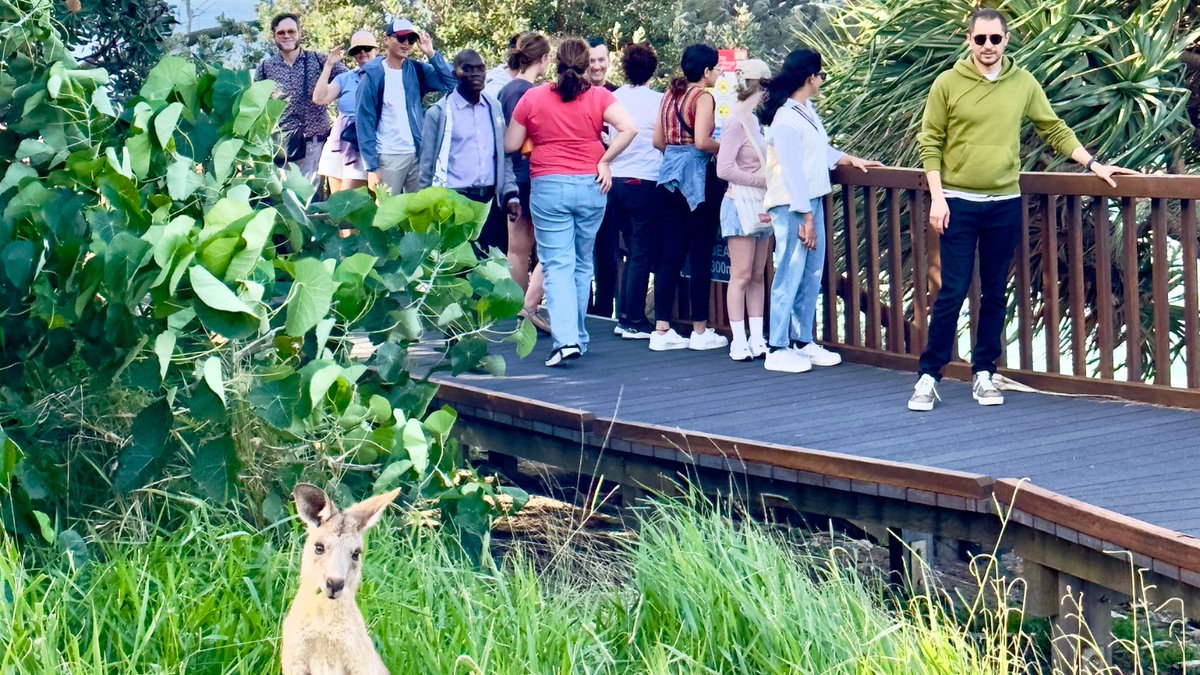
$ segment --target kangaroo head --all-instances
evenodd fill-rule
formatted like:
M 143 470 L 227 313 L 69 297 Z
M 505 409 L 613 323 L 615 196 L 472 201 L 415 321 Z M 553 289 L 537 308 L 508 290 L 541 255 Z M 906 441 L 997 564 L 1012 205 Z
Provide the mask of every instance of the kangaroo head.
M 353 599 L 361 579 L 361 560 L 364 532 L 377 522 L 387 506 L 399 494 L 399 489 L 364 500 L 342 512 L 325 492 L 314 485 L 302 483 L 296 485 L 293 491 L 298 513 L 307 526 L 307 535 L 302 558 L 299 594 L 323 594 L 330 600 L 344 596 Z

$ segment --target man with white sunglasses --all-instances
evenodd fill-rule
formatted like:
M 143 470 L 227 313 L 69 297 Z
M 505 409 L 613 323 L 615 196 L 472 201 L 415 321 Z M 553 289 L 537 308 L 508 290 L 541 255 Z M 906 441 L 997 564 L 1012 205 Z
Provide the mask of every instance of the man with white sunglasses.
M 976 341 L 972 351 L 973 397 L 982 406 L 1002 405 L 1005 399 L 992 380 L 1003 346 L 1007 281 L 1022 222 L 1019 184 L 1021 123 L 1028 119 L 1044 142 L 1115 187 L 1112 176 L 1138 172 L 1101 163 L 1081 145 L 1072 131 L 1054 112 L 1040 84 L 1028 72 L 1003 55 L 1010 38 L 1006 18 L 995 9 L 980 9 L 969 18 L 967 43 L 971 54 L 937 77 L 929 94 L 917 140 L 931 195 L 929 225 L 941 235 L 942 284 L 931 314 L 927 344 L 919 362 L 919 378 L 908 404 L 910 411 L 932 411 L 942 370 L 951 359 L 959 315 L 972 278 L 977 251 L 979 258 L 981 299 Z

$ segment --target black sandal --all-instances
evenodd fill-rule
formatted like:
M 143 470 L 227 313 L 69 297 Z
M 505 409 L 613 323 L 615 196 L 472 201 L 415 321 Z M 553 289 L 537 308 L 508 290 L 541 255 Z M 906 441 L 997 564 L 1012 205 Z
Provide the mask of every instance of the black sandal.
M 582 352 L 578 345 L 564 345 L 552 351 L 550 355 L 545 361 L 545 365 L 549 367 L 556 367 L 560 365 L 565 361 L 577 359 L 581 356 Z

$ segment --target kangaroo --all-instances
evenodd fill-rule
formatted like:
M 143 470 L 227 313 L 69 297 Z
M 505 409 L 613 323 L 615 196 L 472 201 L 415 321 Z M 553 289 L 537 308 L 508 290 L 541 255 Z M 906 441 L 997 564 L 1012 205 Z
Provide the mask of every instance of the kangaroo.
M 326 493 L 314 485 L 301 483 L 295 486 L 293 493 L 299 516 L 307 525 L 307 537 L 304 545 L 299 588 L 283 624 L 282 645 L 282 675 L 388 675 L 388 671 L 374 647 L 355 599 L 361 576 L 361 558 L 364 532 L 378 521 L 386 508 L 398 495 L 399 489 L 367 499 L 341 512 Z

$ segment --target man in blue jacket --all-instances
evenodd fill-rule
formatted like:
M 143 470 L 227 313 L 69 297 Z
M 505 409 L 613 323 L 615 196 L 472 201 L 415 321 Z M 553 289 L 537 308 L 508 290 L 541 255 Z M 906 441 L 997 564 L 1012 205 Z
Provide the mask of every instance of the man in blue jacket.
M 438 186 L 450 188 L 475 201 L 493 204 L 476 244 L 485 253 L 491 246 L 507 251 L 507 216 L 520 217 L 521 209 L 511 156 L 504 152 L 505 118 L 500 101 L 484 92 L 486 67 L 480 55 L 471 49 L 456 54 L 453 67 L 459 85 L 452 93 L 435 103 L 426 114 L 420 156 L 420 187 Z
M 365 65 L 359 87 L 356 121 L 359 150 L 367 172 L 368 184 L 373 188 L 383 182 L 393 194 L 417 191 L 419 177 L 417 159 L 422 139 L 423 119 L 422 97 L 431 92 L 448 92 L 456 86 L 457 81 L 450 66 L 442 55 L 434 50 L 429 34 L 418 34 L 411 22 L 405 19 L 397 19 L 387 27 L 386 54 Z M 429 59 L 429 63 L 416 62 L 408 57 L 415 43 Z

